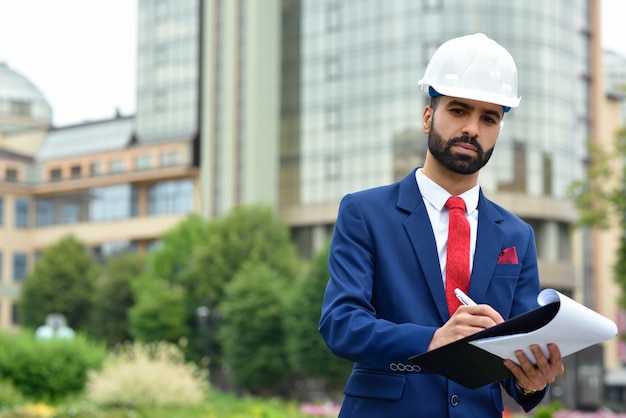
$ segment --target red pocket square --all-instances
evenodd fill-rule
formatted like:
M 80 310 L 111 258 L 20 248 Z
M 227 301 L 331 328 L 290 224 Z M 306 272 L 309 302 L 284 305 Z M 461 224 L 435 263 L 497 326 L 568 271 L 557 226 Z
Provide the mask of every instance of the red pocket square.
M 516 252 L 516 248 L 517 247 L 513 246 L 502 250 L 499 255 L 497 262 L 499 264 L 518 264 L 518 260 Z

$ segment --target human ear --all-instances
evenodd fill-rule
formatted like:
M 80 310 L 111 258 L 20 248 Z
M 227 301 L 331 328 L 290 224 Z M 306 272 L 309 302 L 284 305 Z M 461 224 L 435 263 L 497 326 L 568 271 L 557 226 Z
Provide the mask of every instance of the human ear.
M 431 127 L 432 123 L 433 109 L 431 106 L 426 106 L 423 112 L 423 122 L 422 126 L 424 134 L 429 134 L 430 132 Z

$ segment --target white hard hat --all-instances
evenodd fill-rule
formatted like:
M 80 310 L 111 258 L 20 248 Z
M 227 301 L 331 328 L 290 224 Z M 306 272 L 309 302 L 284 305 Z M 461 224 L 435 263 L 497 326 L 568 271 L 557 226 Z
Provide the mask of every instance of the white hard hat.
M 518 107 L 522 97 L 517 97 L 517 86 L 518 82 L 516 65 L 513 58 L 506 49 L 482 33 L 452 39 L 442 44 L 434 53 L 419 84 L 424 91 L 428 91 L 431 96 L 444 95 L 470 99 L 502 105 L 506 111 L 513 107 Z

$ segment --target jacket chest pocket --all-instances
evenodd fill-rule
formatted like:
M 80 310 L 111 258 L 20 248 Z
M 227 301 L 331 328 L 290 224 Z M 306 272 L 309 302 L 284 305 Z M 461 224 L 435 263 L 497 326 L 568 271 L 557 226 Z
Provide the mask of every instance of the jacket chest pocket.
M 519 277 L 522 268 L 522 264 L 496 264 L 493 273 L 494 278 L 498 277 L 507 278 L 515 278 Z

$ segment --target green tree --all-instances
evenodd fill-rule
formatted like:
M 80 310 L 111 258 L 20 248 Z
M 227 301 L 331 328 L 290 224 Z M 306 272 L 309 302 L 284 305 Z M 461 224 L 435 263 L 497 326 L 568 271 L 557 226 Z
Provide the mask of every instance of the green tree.
M 207 222 L 197 215 L 191 215 L 162 236 L 160 248 L 149 256 L 149 274 L 153 277 L 163 279 L 173 284 L 180 284 L 183 279 L 181 278 L 189 267 L 192 256 L 197 249 L 205 244 L 207 237 Z
M 243 389 L 255 393 L 264 393 L 283 385 L 290 373 L 286 357 L 285 334 L 282 321 L 284 313 L 281 295 L 284 291 L 284 279 L 268 265 L 257 262 L 247 262 L 225 288 L 224 299 L 219 306 L 223 319 L 217 336 L 224 349 L 224 362 L 230 366 L 234 383 Z
M 569 185 L 568 194 L 572 199 L 579 215 L 577 226 L 589 226 L 604 229 L 610 227 L 610 217 L 614 211 L 619 211 L 619 196 L 620 190 L 611 185 L 615 184 L 612 178 L 615 174 L 611 168 L 614 161 L 614 153 L 595 144 L 589 142 L 588 146 L 589 156 L 589 164 L 587 170 L 587 176 Z
M 162 236 L 160 248 L 151 254 L 149 258 L 146 276 L 154 280 L 161 280 L 167 283 L 170 287 L 175 288 L 178 296 L 184 299 L 184 315 L 175 317 L 182 322 L 176 326 L 182 329 L 186 329 L 188 333 L 189 344 L 186 348 L 186 355 L 193 360 L 199 360 L 206 351 L 206 338 L 202 334 L 197 325 L 196 310 L 199 305 L 194 301 L 190 303 L 188 295 L 194 288 L 185 277 L 189 275 L 189 270 L 192 263 L 193 254 L 206 245 L 208 234 L 208 222 L 197 215 L 191 215 Z M 169 328 L 174 325 L 170 321 Z
M 147 282 L 139 281 L 138 286 L 148 283 L 148 288 L 155 285 L 150 282 L 159 283 L 159 289 L 137 290 L 136 295 L 153 294 L 142 301 L 137 299 L 138 306 L 133 307 L 134 317 L 133 324 L 149 320 L 153 322 L 148 328 L 153 339 L 159 331 L 157 317 L 151 317 L 146 313 L 155 311 L 160 304 L 151 307 L 151 299 L 160 300 L 164 297 L 176 297 L 176 306 L 183 306 L 184 316 L 180 316 L 176 307 L 176 315 L 161 318 L 169 322 L 160 329 L 185 329 L 188 340 L 186 356 L 197 362 L 209 352 L 212 356 L 210 364 L 217 369 L 220 364 L 220 346 L 214 336 L 219 326 L 220 313 L 218 306 L 224 295 L 224 288 L 246 262 L 264 262 L 286 281 L 293 281 L 298 274 L 300 263 L 295 248 L 290 240 L 288 228 L 280 222 L 270 207 L 263 205 L 238 206 L 220 218 L 207 222 L 196 216 L 191 216 L 163 236 L 161 248 L 148 258 Z M 212 316 L 201 322 L 197 313 L 198 307 L 207 307 Z M 144 319 L 135 311 L 145 311 Z M 181 320 L 177 325 L 174 320 Z
M 626 309 L 626 171 L 626 167 L 623 163 L 626 157 L 626 128 L 622 128 L 617 134 L 611 150 L 593 144 L 589 145 L 590 161 L 586 178 L 573 183 L 569 188 L 568 192 L 580 214 L 578 225 L 605 229 L 611 226 L 612 219 L 616 220 L 622 233 L 617 253 L 617 261 L 614 267 L 614 279 L 622 289 L 621 306 Z M 621 166 L 621 172 L 615 173 L 613 167 Z
M 184 321 L 185 309 L 184 304 L 185 298 L 183 289 L 170 287 L 167 282 L 161 279 L 147 278 L 133 281 L 133 292 L 136 302 L 129 312 L 130 335 L 135 339 L 146 342 L 166 341 L 176 343 L 189 333 Z
M 64 314 L 70 327 L 80 330 L 86 327 L 88 318 L 91 312 L 94 293 L 94 285 L 97 274 L 97 264 L 82 243 L 71 235 L 63 238 L 53 245 L 45 249 L 34 267 L 32 273 L 28 276 L 23 284 L 18 302 L 18 308 L 20 323 L 24 326 L 33 328 L 42 325 L 48 313 L 59 313 Z
M 132 288 L 132 282 L 144 273 L 146 261 L 144 256 L 136 254 L 125 254 L 108 259 L 105 264 L 103 271 L 98 280 L 89 330 L 89 336 L 105 341 L 109 347 L 123 343 L 131 339 L 129 328 L 128 313 L 129 309 L 135 304 L 135 300 Z
M 297 282 L 294 287 L 286 304 L 285 325 L 287 332 L 287 348 L 292 369 L 302 377 L 307 378 L 323 378 L 330 386 L 344 383 L 350 373 L 353 363 L 333 355 L 325 344 L 318 330 L 318 326 L 322 301 L 329 275 L 327 264 L 329 253 L 329 247 L 327 246 L 313 258 L 309 271 L 303 279 Z
M 235 208 L 224 216 L 209 223 L 204 245 L 197 248 L 192 257 L 192 264 L 185 278 L 186 286 L 189 290 L 190 306 L 215 306 L 223 294 L 224 287 L 246 262 L 263 262 L 287 280 L 293 280 L 298 274 L 300 264 L 294 247 L 291 242 L 288 228 L 281 223 L 271 208 L 264 205 L 243 205 Z
M 208 335 L 213 335 L 219 326 L 220 312 L 218 306 L 224 295 L 224 288 L 231 281 L 245 263 L 252 262 L 256 263 L 263 262 L 287 282 L 295 280 L 299 273 L 300 263 L 295 248 L 291 242 L 288 228 L 280 222 L 271 208 L 264 205 L 237 206 L 223 217 L 210 221 L 201 244 L 195 247 L 191 259 L 191 264 L 182 276 L 182 284 L 186 291 L 187 325 L 193 330 L 189 347 L 194 350 L 193 355 L 198 360 L 206 351 L 207 340 L 198 326 L 196 309 L 201 306 L 209 307 L 211 314 L 208 323 Z M 210 363 L 217 368 L 220 364 L 221 346 L 213 337 L 208 340 L 209 350 L 213 355 Z

